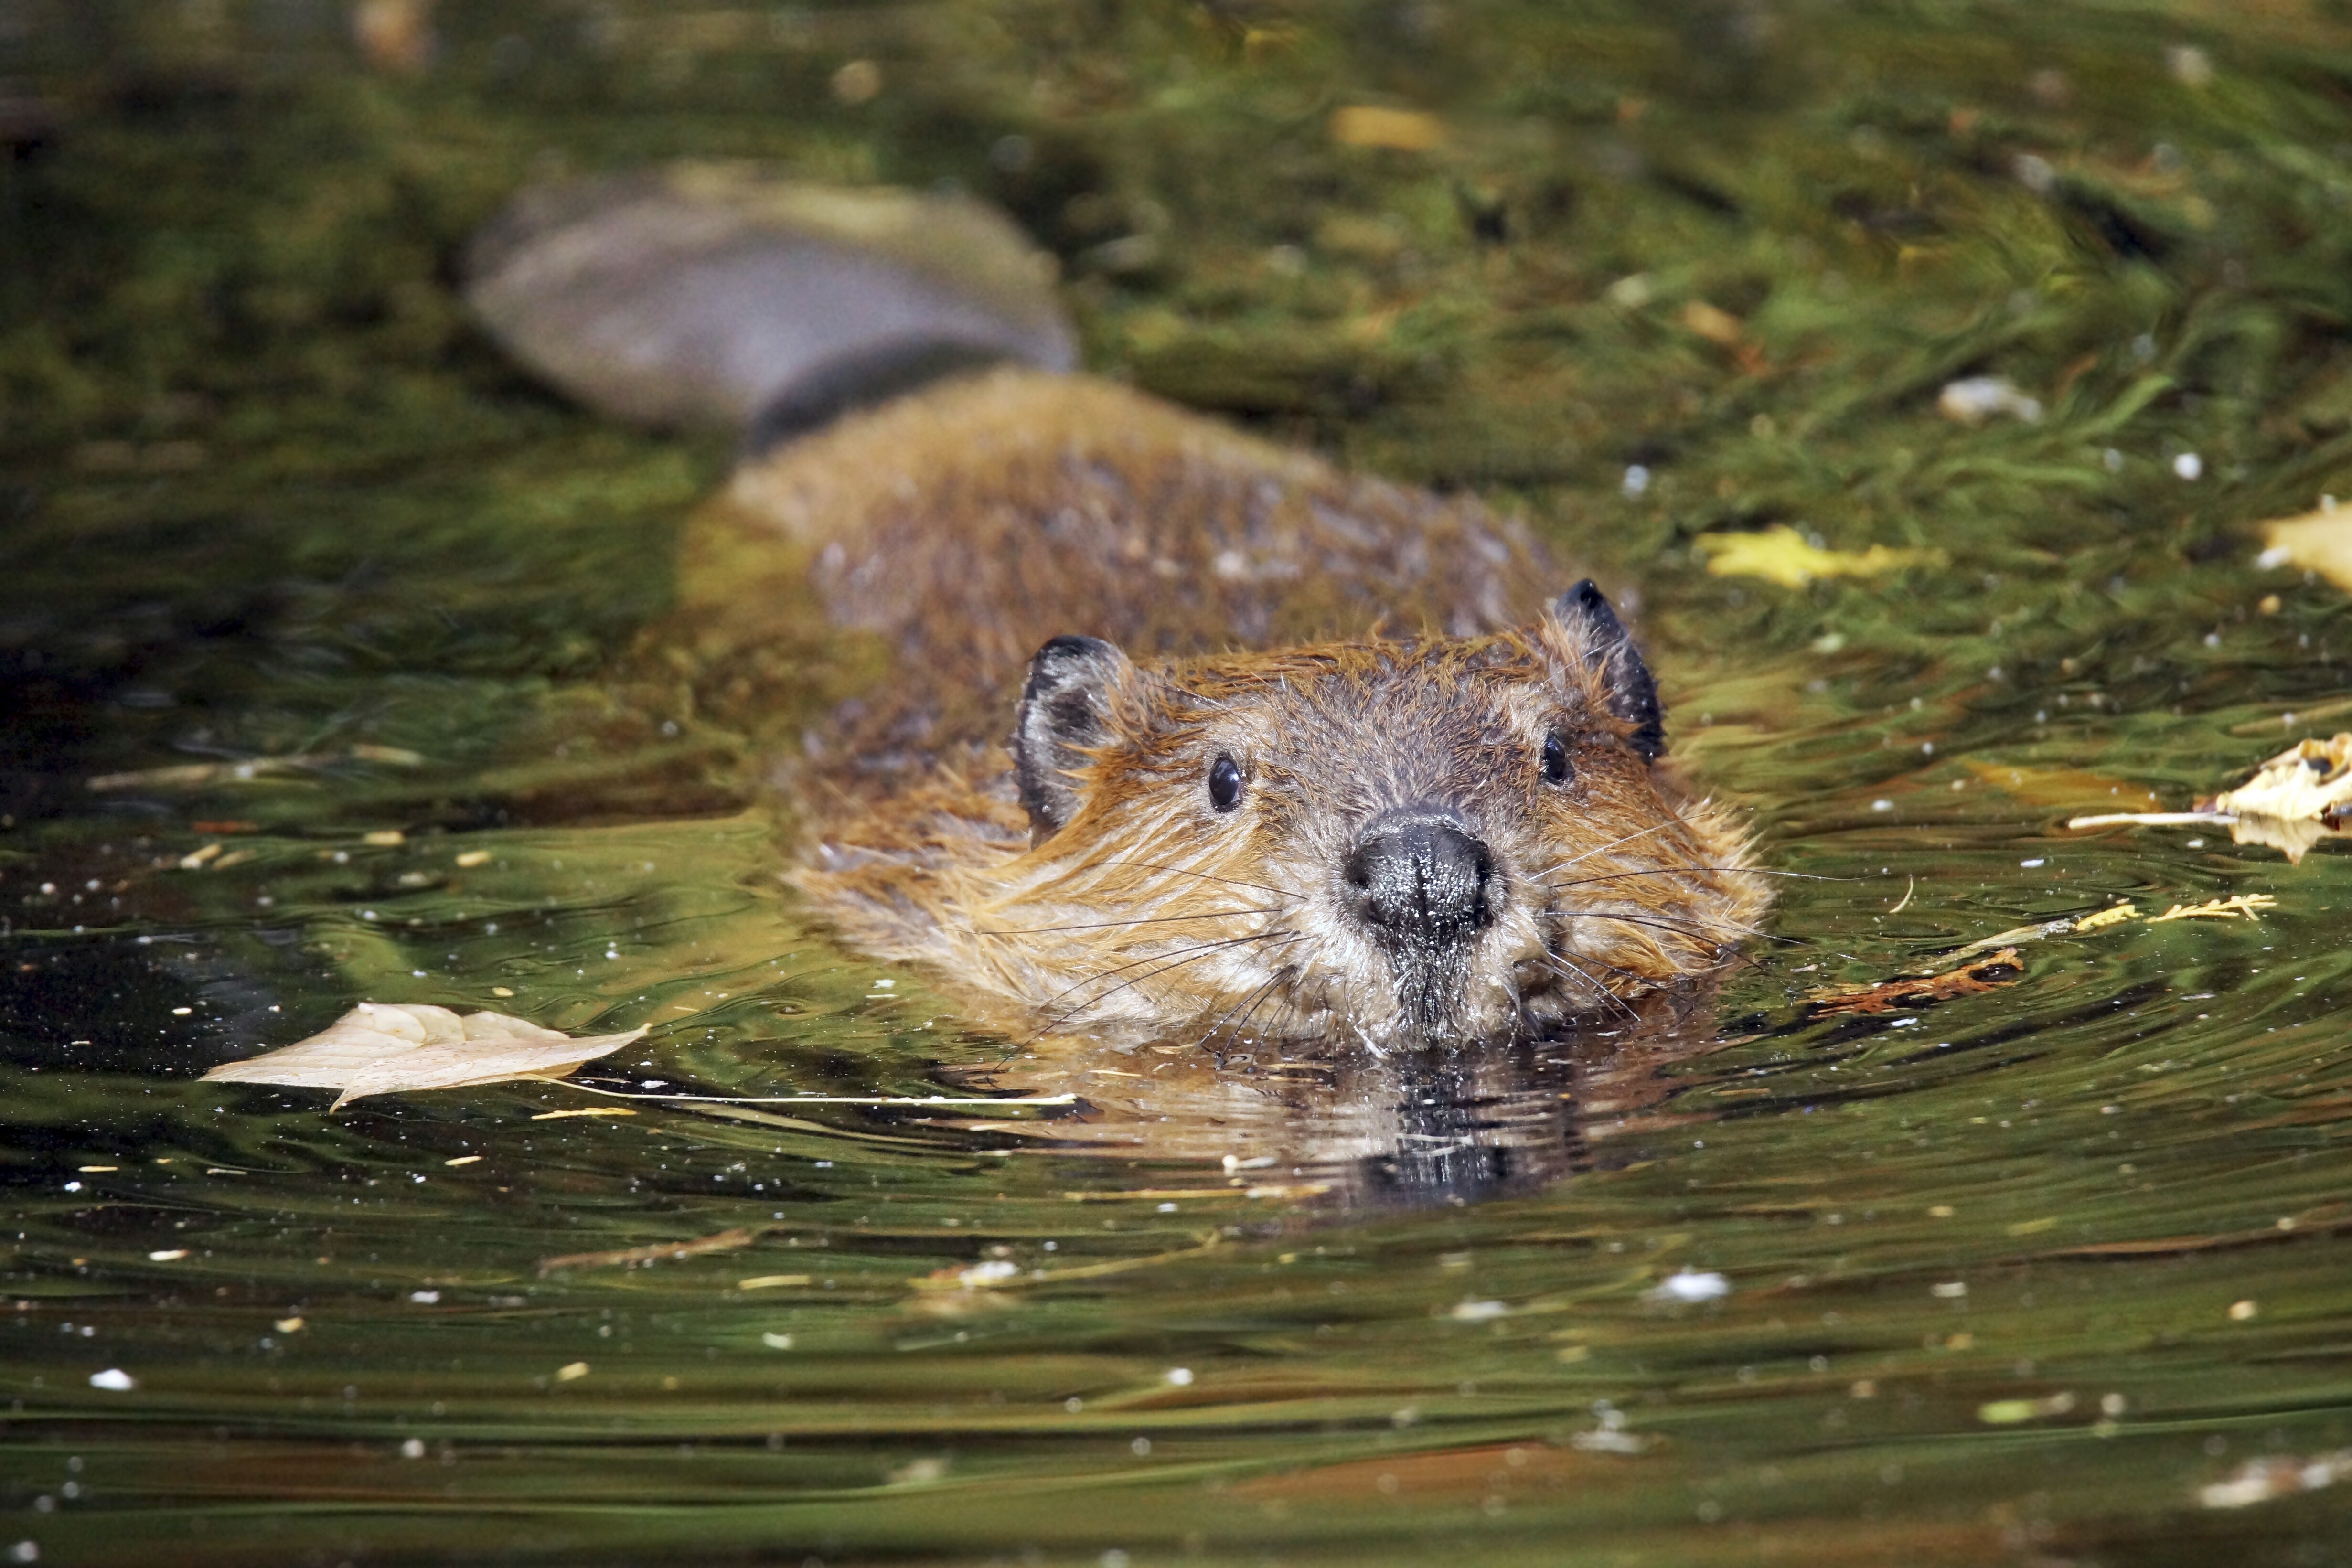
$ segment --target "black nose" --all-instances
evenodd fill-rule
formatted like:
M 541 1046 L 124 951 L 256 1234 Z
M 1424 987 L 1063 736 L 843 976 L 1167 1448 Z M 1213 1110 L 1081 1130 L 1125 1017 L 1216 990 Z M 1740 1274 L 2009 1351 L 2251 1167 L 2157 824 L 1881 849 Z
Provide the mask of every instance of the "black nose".
M 1384 812 L 1369 823 L 1342 869 L 1345 881 L 1356 893 L 1358 910 L 1367 921 L 1391 936 L 1427 941 L 1462 942 L 1491 922 L 1489 889 L 1495 869 L 1488 847 L 1445 818 L 1407 810 Z

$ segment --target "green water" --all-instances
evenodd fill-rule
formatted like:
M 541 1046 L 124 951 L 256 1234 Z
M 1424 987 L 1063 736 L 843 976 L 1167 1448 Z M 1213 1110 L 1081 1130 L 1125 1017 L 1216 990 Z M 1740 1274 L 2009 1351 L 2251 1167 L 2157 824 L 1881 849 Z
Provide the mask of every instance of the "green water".
M 9 1253 L 0 1285 L 0 1550 L 45 1563 L 687 1562 L 2326 1564 L 2352 1559 L 2352 1056 L 2342 1041 L 2346 865 L 2177 830 L 2069 834 L 2063 819 L 2141 791 L 2182 807 L 2317 725 L 2283 718 L 2347 695 L 2345 593 L 2256 559 L 2259 524 L 2352 492 L 2352 16 L 2339 5 L 1009 5 L 865 9 L 445 3 L 428 69 L 363 68 L 335 5 L 0 2 L 0 1034 Z M 1709 1007 L 1469 1064 L 1181 1064 L 1182 1092 L 1139 1086 L 1160 1060 L 1037 1065 L 924 984 L 832 947 L 778 880 L 785 806 L 759 790 L 759 747 L 663 643 L 679 530 L 728 468 L 727 441 L 632 435 L 556 403 L 472 336 L 450 289 L 463 236 L 529 179 L 682 154 L 760 157 L 823 179 L 957 183 L 1004 203 L 1059 255 L 1094 366 L 1398 478 L 1478 489 L 1637 601 L 1690 771 L 1752 812 L 1784 885 L 1770 927 Z M 193 1082 L 205 1067 L 311 1032 L 361 999 L 498 1008 L 570 1030 L 652 1029 L 583 1081 L 625 1094 L 917 1096 L 1073 1090 L 1087 1107 L 712 1106 L 530 1084 L 364 1100 Z M 1981 993 L 1872 1014 L 1822 1012 L 1808 992 L 1937 966 L 1969 942 L 2133 899 L 2144 914 L 2243 894 L 2276 899 L 2261 918 L 2129 923 L 2021 944 L 2022 974 Z M 1783 522 L 1840 548 L 1934 548 L 1946 564 L 1797 589 L 1706 573 L 1694 538 Z M 1336 146 L 1329 112 L 1364 102 L 1436 115 L 1447 140 L 1423 152 Z M 2041 422 L 1948 423 L 1937 390 L 1965 374 L 2005 374 L 2046 405 Z M 293 758 L 253 779 L 86 781 L 168 767 Z M 2268 1457 L 2283 1496 L 2218 1509 L 2202 1493 Z M 651 1262 L 548 1260 L 701 1239 L 706 1249 Z

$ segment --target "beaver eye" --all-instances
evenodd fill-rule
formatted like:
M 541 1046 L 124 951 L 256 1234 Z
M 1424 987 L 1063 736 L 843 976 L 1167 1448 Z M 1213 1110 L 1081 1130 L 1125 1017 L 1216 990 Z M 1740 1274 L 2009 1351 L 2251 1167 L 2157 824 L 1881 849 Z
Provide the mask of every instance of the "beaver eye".
M 1230 811 L 1238 805 L 1242 794 L 1243 779 L 1239 767 L 1230 756 L 1221 754 L 1212 765 L 1208 776 L 1208 788 L 1213 807 L 1219 811 Z
M 1567 746 L 1558 733 L 1546 736 L 1541 753 L 1541 769 L 1545 781 L 1555 786 L 1566 784 L 1571 776 L 1572 769 Z

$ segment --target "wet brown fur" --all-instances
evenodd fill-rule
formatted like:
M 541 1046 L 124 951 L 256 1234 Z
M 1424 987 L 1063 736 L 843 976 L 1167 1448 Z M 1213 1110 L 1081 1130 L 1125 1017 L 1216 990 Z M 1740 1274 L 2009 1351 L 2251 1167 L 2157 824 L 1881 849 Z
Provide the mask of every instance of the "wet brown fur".
M 807 737 L 791 785 L 810 804 L 799 885 L 861 948 L 928 965 L 999 1006 L 997 1019 L 1031 1030 L 1173 1039 L 1245 1035 L 1323 1041 L 1497 1038 L 1531 1032 L 1718 967 L 1768 904 L 1738 826 L 1637 753 L 1631 722 L 1611 710 L 1612 650 L 1544 606 L 1570 582 L 1518 526 L 1473 504 L 1360 479 L 1106 382 L 1008 371 L 940 386 L 835 426 L 743 468 L 730 492 L 735 527 L 791 538 L 835 626 L 879 640 L 878 678 Z M 1443 973 L 1444 996 L 1402 994 L 1432 974 L 1397 970 L 1348 915 L 1338 871 L 1355 832 L 1378 810 L 1435 800 L 1458 814 L 1494 852 L 1497 915 Z M 1005 740 L 1028 658 L 1049 635 L 1102 636 L 1128 652 L 1104 698 L 1105 735 L 1074 770 L 1079 807 L 1059 830 L 1035 837 L 1013 784 Z M 1240 808 L 1216 812 L 1202 782 L 1217 756 L 1233 757 L 1245 779 Z M 702 596 L 718 625 L 748 583 L 707 564 Z M 1543 782 L 1538 759 L 1550 732 L 1568 741 L 1575 768 L 1565 787 Z

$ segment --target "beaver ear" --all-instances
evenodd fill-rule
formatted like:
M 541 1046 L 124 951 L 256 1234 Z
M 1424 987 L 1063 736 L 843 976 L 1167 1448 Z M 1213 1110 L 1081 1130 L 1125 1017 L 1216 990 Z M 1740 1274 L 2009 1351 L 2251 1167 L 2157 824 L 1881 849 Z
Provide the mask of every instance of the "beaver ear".
M 1586 662 L 1599 670 L 1605 686 L 1610 711 L 1634 727 L 1628 740 L 1646 761 L 1653 761 L 1665 750 L 1662 710 L 1653 677 L 1630 634 L 1595 583 L 1588 578 L 1549 605 L 1549 617 L 1568 633 Z
M 1085 749 L 1098 745 L 1106 735 L 1109 691 L 1132 668 L 1129 660 L 1116 645 L 1090 636 L 1059 636 L 1046 643 L 1033 658 L 1019 706 L 1012 745 L 1020 799 L 1030 818 L 1034 841 L 1042 842 L 1075 815 L 1080 800 L 1073 774 L 1085 764 Z

